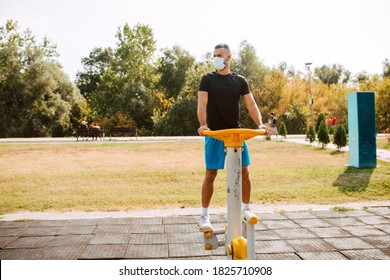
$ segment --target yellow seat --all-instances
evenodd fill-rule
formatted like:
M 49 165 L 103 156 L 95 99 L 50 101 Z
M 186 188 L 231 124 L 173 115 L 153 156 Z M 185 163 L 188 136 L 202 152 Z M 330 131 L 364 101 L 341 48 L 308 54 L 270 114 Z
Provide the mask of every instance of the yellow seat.
M 207 130 L 203 131 L 203 135 L 205 136 L 209 136 L 216 139 L 223 141 L 226 147 L 242 147 L 244 141 L 258 135 L 262 135 L 266 134 L 266 130 L 264 129 L 255 130 L 251 129 L 226 129 L 222 130 L 214 130 L 216 131 Z

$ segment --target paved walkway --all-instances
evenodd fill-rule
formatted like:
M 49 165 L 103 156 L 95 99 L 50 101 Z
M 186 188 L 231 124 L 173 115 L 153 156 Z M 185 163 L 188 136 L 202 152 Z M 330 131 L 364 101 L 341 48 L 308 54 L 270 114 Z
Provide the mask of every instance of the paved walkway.
M 226 259 L 223 246 L 211 251 L 204 250 L 202 234 L 197 231 L 198 215 L 186 215 L 184 216 L 173 216 L 140 218 L 136 217 L 117 218 L 51 220 L 0 221 L 0 260 L 33 259 L 89 260 L 100 259 Z M 296 212 L 262 213 L 258 214 L 259 222 L 256 227 L 256 258 L 278 260 L 322 260 L 371 259 L 390 260 L 390 205 L 377 207 L 371 206 L 367 208 L 344 212 L 337 212 L 329 210 Z M 212 214 L 211 219 L 215 227 L 222 227 L 226 222 L 225 214 Z

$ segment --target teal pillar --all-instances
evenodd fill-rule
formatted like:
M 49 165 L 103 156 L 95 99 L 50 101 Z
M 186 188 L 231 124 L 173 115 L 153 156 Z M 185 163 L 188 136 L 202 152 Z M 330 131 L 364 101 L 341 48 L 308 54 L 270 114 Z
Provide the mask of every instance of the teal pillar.
M 348 94 L 348 112 L 349 156 L 349 166 L 360 168 L 365 168 L 376 167 L 377 163 L 376 146 L 376 127 L 375 104 L 375 96 L 374 92 L 354 92 Z

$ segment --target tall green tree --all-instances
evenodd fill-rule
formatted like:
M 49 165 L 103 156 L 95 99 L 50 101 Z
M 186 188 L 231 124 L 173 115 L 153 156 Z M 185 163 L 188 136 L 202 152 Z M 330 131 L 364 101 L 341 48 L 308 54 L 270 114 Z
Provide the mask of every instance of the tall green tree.
M 119 27 L 116 35 L 117 41 L 116 48 L 112 49 L 97 49 L 93 50 L 89 57 L 82 60 L 84 67 L 84 71 L 78 74 L 80 84 L 85 85 L 83 90 L 87 90 L 91 108 L 94 113 L 96 118 L 103 120 L 107 126 L 114 126 L 118 125 L 120 121 L 132 124 L 138 128 L 141 133 L 150 133 L 153 127 L 153 109 L 152 105 L 153 97 L 153 91 L 156 83 L 155 74 L 155 65 L 153 59 L 154 53 L 156 49 L 156 43 L 153 37 L 152 29 L 146 25 L 138 24 L 132 28 L 126 23 L 123 27 Z
M 0 133 L 0 137 L 26 137 L 49 136 L 60 136 L 69 135 L 77 124 L 85 105 L 84 101 L 78 90 L 61 70 L 61 66 L 56 60 L 57 56 L 56 47 L 45 37 L 41 43 L 32 35 L 31 31 L 20 32 L 16 21 L 9 20 L 4 27 L 0 27 Z
M 350 78 L 351 74 L 351 72 L 347 70 L 344 70 L 343 66 L 342 66 L 338 64 L 333 64 L 332 66 L 324 65 L 320 67 L 316 67 L 314 72 L 316 77 L 322 82 L 328 85 L 335 84 L 336 84 L 343 79 L 343 82 L 347 82 Z M 343 76 L 344 73 L 344 78 Z
M 163 90 L 166 94 L 167 98 L 176 98 L 182 91 L 186 83 L 186 78 L 190 69 L 194 66 L 195 59 L 188 51 L 184 50 L 178 46 L 175 46 L 171 49 L 166 48 L 163 52 L 164 56 L 159 59 L 159 63 L 157 71 L 161 76 L 157 86 Z

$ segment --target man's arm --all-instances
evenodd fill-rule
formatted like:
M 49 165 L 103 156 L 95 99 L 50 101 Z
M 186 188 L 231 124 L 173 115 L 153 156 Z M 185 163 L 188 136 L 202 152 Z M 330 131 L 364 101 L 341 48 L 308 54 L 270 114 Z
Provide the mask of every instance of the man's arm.
M 200 126 L 198 130 L 198 134 L 201 135 L 203 135 L 203 131 L 205 130 L 209 130 L 208 126 L 207 125 L 207 113 L 206 109 L 208 101 L 208 92 L 204 91 L 199 91 L 198 94 L 198 104 L 197 113 L 198 119 Z
M 261 128 L 266 128 L 262 121 L 262 116 L 255 101 L 252 93 L 251 93 L 244 95 L 243 98 L 245 105 L 253 121 L 257 124 L 258 128 L 263 129 Z

